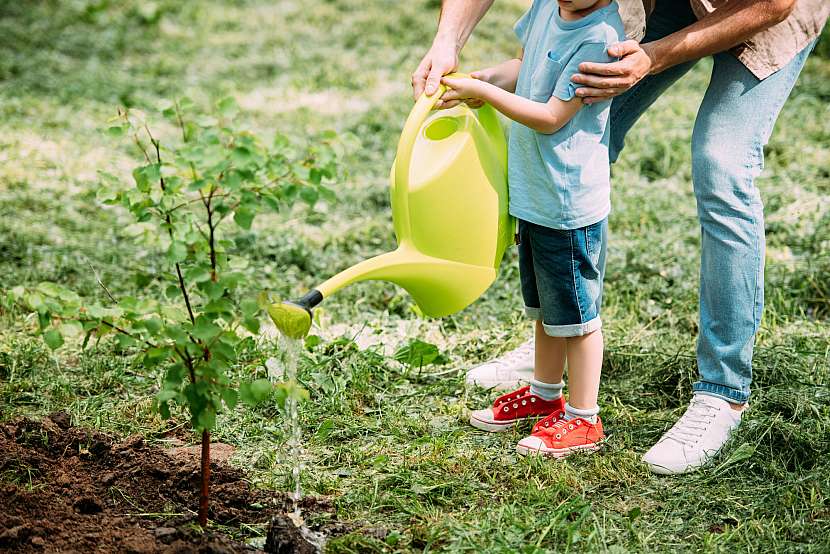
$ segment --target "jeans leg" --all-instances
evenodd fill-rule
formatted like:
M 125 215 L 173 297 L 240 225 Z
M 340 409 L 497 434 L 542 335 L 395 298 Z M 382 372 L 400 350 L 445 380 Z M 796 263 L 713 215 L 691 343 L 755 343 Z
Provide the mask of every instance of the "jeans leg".
M 624 146 L 624 140 L 628 131 L 661 94 L 695 65 L 696 61 L 690 61 L 670 68 L 658 74 L 647 76 L 629 90 L 613 99 L 610 109 L 610 123 L 609 154 L 611 162 L 615 162 Z M 687 0 L 666 0 L 656 3 L 655 9 L 647 21 L 646 32 L 643 43 L 654 41 L 664 37 L 695 22 L 696 18 Z
M 693 389 L 737 403 L 745 403 L 749 398 L 752 373 L 751 365 L 755 334 L 760 324 L 763 307 L 763 279 L 765 247 L 763 205 L 754 181 L 763 169 L 763 148 L 767 143 L 778 115 L 790 93 L 812 47 L 808 46 L 786 66 L 761 82 L 730 53 L 715 54 L 712 76 L 697 116 L 692 139 L 692 175 L 701 229 L 700 320 L 697 355 L 700 376 Z

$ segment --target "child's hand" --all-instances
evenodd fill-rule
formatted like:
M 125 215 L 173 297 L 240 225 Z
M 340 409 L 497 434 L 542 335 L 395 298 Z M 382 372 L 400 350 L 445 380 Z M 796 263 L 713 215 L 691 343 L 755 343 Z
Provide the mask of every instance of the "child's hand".
M 463 101 L 471 107 L 476 108 L 480 107 L 485 103 L 481 98 L 484 82 L 482 72 L 473 72 L 470 78 L 452 78 L 444 77 L 441 82 L 449 88 L 442 96 L 442 108 L 447 108 L 452 107 Z

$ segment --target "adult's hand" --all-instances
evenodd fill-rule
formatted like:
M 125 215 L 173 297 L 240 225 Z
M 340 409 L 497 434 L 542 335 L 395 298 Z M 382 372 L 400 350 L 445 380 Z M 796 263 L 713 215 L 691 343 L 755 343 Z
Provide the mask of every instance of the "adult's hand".
M 583 98 L 584 103 L 589 104 L 609 99 L 624 92 L 632 87 L 643 78 L 652 70 L 654 63 L 649 44 L 640 44 L 633 40 L 629 40 L 613 44 L 608 48 L 608 54 L 613 57 L 620 58 L 617 62 L 601 63 L 584 62 L 579 65 L 580 72 L 572 77 L 573 82 L 582 86 L 576 90 L 576 95 Z
M 438 89 L 439 84 L 443 76 L 456 70 L 458 63 L 458 54 L 454 43 L 440 40 L 437 36 L 435 41 L 420 63 L 416 70 L 412 75 L 413 96 L 416 101 L 425 91 L 428 96 L 434 94 Z M 444 102 L 439 99 L 436 104 L 436 108 L 446 108 L 458 103 L 458 101 Z

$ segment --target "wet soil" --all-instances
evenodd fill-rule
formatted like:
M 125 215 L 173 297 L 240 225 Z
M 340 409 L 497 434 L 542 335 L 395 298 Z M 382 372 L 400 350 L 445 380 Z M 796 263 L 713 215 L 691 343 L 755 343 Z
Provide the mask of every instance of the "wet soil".
M 91 430 L 72 426 L 66 413 L 56 413 L 40 421 L 19 419 L 0 425 L 0 551 L 30 552 L 211 553 L 264 552 L 245 543 L 246 539 L 266 534 L 265 552 L 314 552 L 285 514 L 291 507 L 287 494 L 251 487 L 243 472 L 225 464 L 227 445 L 217 445 L 211 468 L 210 530 L 202 532 L 196 523 L 199 478 L 198 449 L 191 447 L 167 449 L 149 445 L 139 436 L 119 441 L 110 436 Z M 325 498 L 303 498 L 303 513 L 333 516 L 333 506 Z M 348 532 L 347 526 L 332 523 L 332 529 Z

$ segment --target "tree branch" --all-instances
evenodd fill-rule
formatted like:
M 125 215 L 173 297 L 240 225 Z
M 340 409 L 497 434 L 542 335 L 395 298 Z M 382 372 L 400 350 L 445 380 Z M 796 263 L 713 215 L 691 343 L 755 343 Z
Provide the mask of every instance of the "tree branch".
M 192 307 L 179 262 L 175 262 L 175 266 L 179 287 L 184 299 L 187 309 L 191 324 L 195 324 L 195 319 Z M 160 169 L 162 164 L 160 153 L 160 142 L 154 138 L 147 125 L 145 123 L 145 129 L 155 149 L 157 162 Z M 171 240 L 173 240 L 172 219 L 169 210 L 164 215 L 168 228 L 168 233 Z M 166 192 L 166 187 L 164 179 L 160 171 L 159 182 L 161 190 Z

